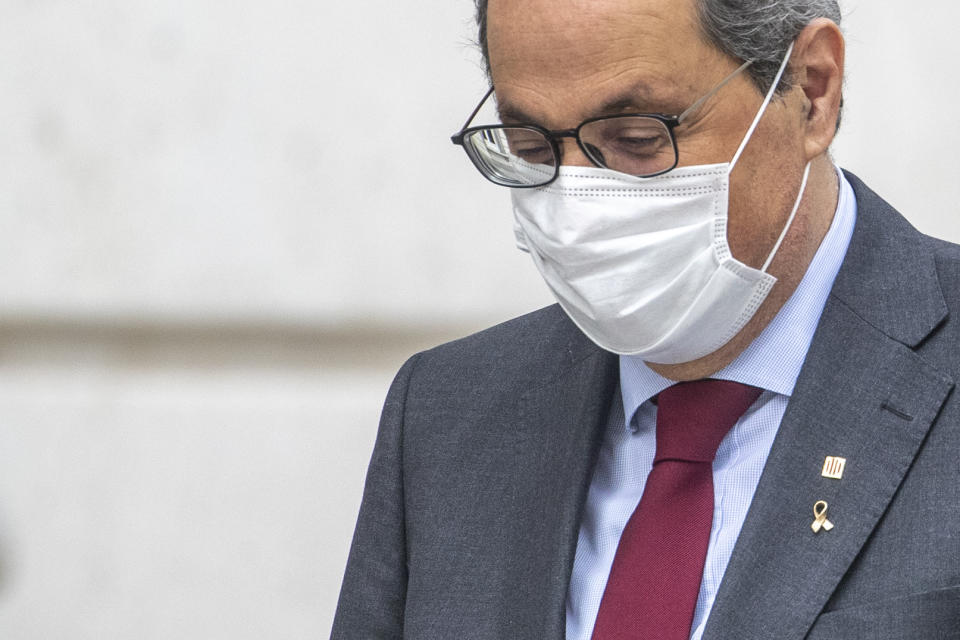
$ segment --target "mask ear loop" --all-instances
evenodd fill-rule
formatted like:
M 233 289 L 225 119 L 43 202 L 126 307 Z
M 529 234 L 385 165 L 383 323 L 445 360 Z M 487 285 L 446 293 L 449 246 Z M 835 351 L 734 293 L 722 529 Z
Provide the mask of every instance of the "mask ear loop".
M 730 163 L 728 174 L 732 172 L 747 145 L 773 97 L 788 66 L 795 43 L 791 43 L 786 53 L 775 78 L 760 108 L 733 158 Z M 799 209 L 808 179 L 810 168 L 809 161 L 805 168 L 801 186 L 797 198 L 787 222 L 761 270 L 765 273 L 779 249 L 789 230 Z
M 745 148 L 752 136 L 774 95 L 786 70 L 795 44 L 791 43 L 782 62 L 778 72 L 759 110 L 733 158 L 729 165 L 730 167 L 728 174 L 732 172 Z
M 785 238 L 792 224 L 801 204 L 807 183 L 812 163 L 808 162 L 805 168 L 798 196 L 788 219 L 778 239 L 761 269 L 765 274 Z

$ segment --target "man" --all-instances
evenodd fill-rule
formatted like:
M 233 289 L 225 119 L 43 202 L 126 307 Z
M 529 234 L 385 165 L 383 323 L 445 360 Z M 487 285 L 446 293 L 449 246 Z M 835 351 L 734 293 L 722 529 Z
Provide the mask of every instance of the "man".
M 518 243 L 527 250 L 560 304 L 414 357 L 401 369 L 387 399 L 332 634 L 338 638 L 680 639 L 960 638 L 960 402 L 952 392 L 960 367 L 960 248 L 923 236 L 854 176 L 837 171 L 828 154 L 839 120 L 845 51 L 836 0 L 479 0 L 481 36 L 502 124 L 470 123 L 455 138 L 486 179 L 512 188 Z

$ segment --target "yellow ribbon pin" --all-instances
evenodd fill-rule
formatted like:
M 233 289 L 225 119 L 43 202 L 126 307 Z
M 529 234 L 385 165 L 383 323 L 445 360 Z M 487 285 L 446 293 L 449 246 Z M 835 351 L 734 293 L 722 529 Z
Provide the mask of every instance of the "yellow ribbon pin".
M 814 512 L 815 520 L 812 524 L 811 527 L 814 533 L 819 533 L 821 529 L 829 531 L 835 526 L 825 517 L 828 509 L 828 503 L 821 500 L 814 505 Z

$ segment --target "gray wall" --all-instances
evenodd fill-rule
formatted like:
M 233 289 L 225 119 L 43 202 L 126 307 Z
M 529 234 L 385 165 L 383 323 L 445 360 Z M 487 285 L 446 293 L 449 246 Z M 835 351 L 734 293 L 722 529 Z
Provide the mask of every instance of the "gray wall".
M 414 351 L 550 302 L 537 274 L 513 246 L 507 192 L 485 184 L 447 139 L 486 87 L 474 51 L 469 0 L 423 3 L 124 0 L 15 2 L 0 3 L 0 408 L 0 635 L 4 638 L 317 638 L 328 632 L 382 398 L 394 370 Z M 957 56 L 955 4 L 929 0 L 921 12 L 905 12 L 893 0 L 847 1 L 849 60 L 846 121 L 834 155 L 892 201 L 922 230 L 959 242 L 956 94 L 947 62 Z

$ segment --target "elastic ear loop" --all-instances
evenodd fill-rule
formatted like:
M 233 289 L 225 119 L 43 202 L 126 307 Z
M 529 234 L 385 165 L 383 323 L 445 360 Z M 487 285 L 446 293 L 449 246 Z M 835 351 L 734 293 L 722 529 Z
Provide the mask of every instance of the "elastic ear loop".
M 774 95 L 787 68 L 794 48 L 794 43 L 791 43 L 786 53 L 776 76 L 759 110 L 729 165 L 728 175 L 732 172 L 765 112 Z M 778 239 L 763 266 L 761 271 L 765 273 L 780 247 L 796 216 L 804 194 L 810 171 L 810 163 L 808 162 L 805 168 L 799 193 L 787 222 Z
M 760 270 L 765 273 L 785 238 L 793 222 L 803 198 L 810 171 L 811 164 L 809 161 L 805 168 L 799 193 L 790 215 L 780 235 L 763 266 Z
M 774 81 L 765 98 L 763 103 L 740 145 L 730 164 L 728 174 L 732 172 L 745 148 L 752 136 L 773 97 L 786 70 L 794 47 L 794 43 L 791 43 L 781 65 Z

